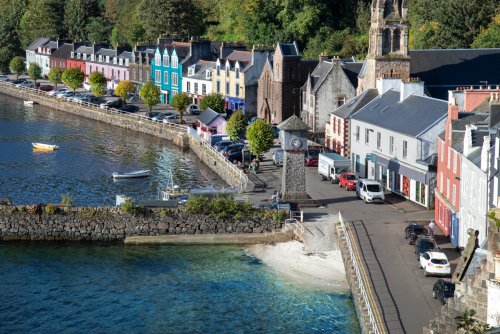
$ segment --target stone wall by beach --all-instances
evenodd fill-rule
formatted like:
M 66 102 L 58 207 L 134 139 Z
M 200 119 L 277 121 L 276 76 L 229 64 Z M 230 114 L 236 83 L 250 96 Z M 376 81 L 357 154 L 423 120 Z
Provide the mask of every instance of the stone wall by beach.
M 274 220 L 272 213 L 264 211 L 256 211 L 252 217 L 246 217 L 240 220 L 232 219 L 213 218 L 200 215 L 192 215 L 181 209 L 144 209 L 144 212 L 133 214 L 125 212 L 121 208 L 107 207 L 53 207 L 49 211 L 42 205 L 37 206 L 0 206 L 0 240 L 68 240 L 81 241 L 85 240 L 102 241 L 120 241 L 130 236 L 186 235 L 203 234 L 230 234 L 269 233 L 282 228 L 282 222 Z

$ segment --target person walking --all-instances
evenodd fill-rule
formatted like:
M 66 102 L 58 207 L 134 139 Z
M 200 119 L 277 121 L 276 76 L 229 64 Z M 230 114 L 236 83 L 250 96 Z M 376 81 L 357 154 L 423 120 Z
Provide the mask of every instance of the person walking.
M 429 234 L 432 236 L 434 236 L 434 231 L 436 227 L 436 225 L 434 221 L 435 220 L 431 220 L 428 227 L 429 229 Z

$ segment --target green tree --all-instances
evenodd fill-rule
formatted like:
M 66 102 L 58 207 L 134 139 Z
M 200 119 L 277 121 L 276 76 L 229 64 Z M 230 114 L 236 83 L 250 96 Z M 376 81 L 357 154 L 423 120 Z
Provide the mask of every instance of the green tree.
M 125 105 L 126 103 L 126 98 L 127 100 L 129 94 L 134 92 L 135 88 L 132 82 L 128 80 L 121 80 L 115 89 L 115 95 L 120 96 L 123 101 Z
M 474 48 L 500 48 L 500 14 L 495 15 L 492 20 L 492 21 L 487 28 L 481 31 L 474 39 L 472 46 Z
M 87 40 L 91 42 L 105 42 L 109 41 L 112 28 L 112 23 L 105 18 L 101 17 L 92 17 L 86 26 Z
M 49 81 L 54 84 L 54 85 L 57 89 L 57 84 L 62 82 L 62 74 L 63 70 L 61 68 L 57 67 L 51 67 L 49 72 L 48 77 Z
M 35 85 L 35 88 L 37 85 L 37 80 L 41 79 L 42 75 L 42 70 L 40 66 L 38 64 L 34 63 L 30 63 L 29 67 L 27 72 L 28 72 L 29 77 L 34 81 Z
M 125 43 L 126 41 L 125 37 L 116 26 L 111 30 L 110 40 L 113 47 L 116 48 L 120 45 Z
M 12 59 L 14 56 L 13 52 L 9 49 L 4 47 L 0 47 L 0 73 L 4 73 L 5 74 L 9 72 L 9 63 Z
M 141 87 L 140 92 L 139 94 L 142 101 L 147 105 L 148 105 L 150 113 L 152 111 L 152 107 L 156 105 L 160 102 L 160 90 L 154 83 L 150 82 L 145 84 Z
M 62 81 L 75 92 L 77 88 L 81 86 L 83 84 L 85 77 L 84 73 L 82 72 L 80 68 L 74 67 L 76 68 L 72 68 L 64 70 L 61 77 Z
M 182 124 L 183 115 L 189 105 L 191 101 L 191 98 L 185 93 L 179 93 L 172 97 L 171 104 L 176 110 L 180 115 L 180 123 Z
M 200 36 L 204 31 L 204 27 L 201 9 L 195 5 L 192 0 L 165 0 L 161 1 L 155 0 L 142 0 L 139 11 L 141 21 L 146 33 L 146 38 L 151 42 L 155 41 L 160 34 L 178 34 L 185 38 L 192 36 Z
M 61 2 L 57 0 L 33 0 L 30 3 L 26 11 L 22 17 L 20 23 L 19 31 L 21 46 L 25 48 L 41 36 L 49 38 L 56 39 L 61 33 L 61 29 L 60 18 L 63 14 L 63 6 Z
M 224 97 L 220 94 L 216 93 L 213 93 L 206 96 L 201 100 L 200 105 L 201 110 L 205 110 L 206 108 L 210 108 L 215 111 L 219 113 L 223 113 L 225 105 L 224 101 Z
M 19 24 L 27 6 L 27 0 L 21 0 L 17 1 L 8 1 L 0 11 L 0 51 L 2 51 L 0 55 L 0 69 L 5 72 L 8 71 L 10 62 L 14 56 L 23 54 L 25 51 L 21 48 L 19 36 Z
M 454 317 L 457 322 L 457 329 L 465 329 L 466 333 L 475 334 L 484 334 L 488 333 L 489 325 L 481 323 L 481 322 L 474 318 L 476 311 L 472 309 L 466 309 L 461 316 Z
M 105 76 L 100 72 L 96 71 L 91 73 L 88 80 L 90 86 L 93 93 L 96 97 L 100 97 L 104 95 L 106 93 L 107 89 L 107 80 Z
M 87 35 L 86 27 L 91 17 L 98 16 L 99 12 L 99 8 L 98 4 L 96 0 L 67 0 L 66 2 L 64 14 L 64 24 L 67 30 L 67 34 L 69 38 L 75 41 L 82 41 L 86 39 Z
M 274 134 L 272 126 L 263 119 L 258 119 L 254 122 L 248 126 L 247 130 L 246 135 L 248 142 L 248 146 L 250 150 L 254 155 L 259 156 L 264 153 L 268 151 L 274 144 Z
M 16 79 L 20 78 L 19 77 L 19 75 L 23 74 L 25 70 L 25 63 L 22 57 L 18 56 L 16 56 L 10 61 L 9 66 L 10 69 L 12 73 L 16 74 Z
M 245 132 L 247 125 L 247 120 L 242 111 L 240 110 L 239 110 L 234 113 L 231 116 L 228 121 L 226 125 L 226 132 L 230 137 L 231 140 L 235 141 L 241 137 Z

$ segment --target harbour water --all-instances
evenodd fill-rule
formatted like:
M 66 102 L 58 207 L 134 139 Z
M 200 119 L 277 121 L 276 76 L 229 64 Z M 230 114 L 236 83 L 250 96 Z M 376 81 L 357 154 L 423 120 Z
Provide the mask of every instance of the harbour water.
M 337 333 L 348 334 L 360 332 L 350 294 L 328 291 L 286 278 L 252 256 L 243 246 L 133 246 L 120 244 L 7 242 L 0 245 L 0 333 Z M 169 182 L 171 168 L 175 183 L 185 186 L 196 184 L 221 184 L 220 180 L 195 157 L 157 139 L 37 106 L 32 109 L 25 108 L 21 101 L 0 95 L 0 197 L 11 196 L 15 204 L 44 203 L 58 203 L 62 194 L 70 193 L 77 205 L 113 205 L 115 194 L 122 193 L 138 198 L 147 198 Z M 149 179 L 112 182 L 111 172 L 149 168 L 154 172 Z M 59 145 L 61 150 L 49 153 L 34 153 L 30 142 L 45 142 Z

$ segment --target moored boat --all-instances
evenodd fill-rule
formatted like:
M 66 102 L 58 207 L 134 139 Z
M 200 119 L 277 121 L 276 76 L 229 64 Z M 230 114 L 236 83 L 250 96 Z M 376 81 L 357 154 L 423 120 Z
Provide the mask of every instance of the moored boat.
M 131 178 L 137 178 L 148 177 L 150 173 L 150 170 L 139 170 L 135 171 L 123 173 L 120 173 L 114 172 L 112 175 L 114 179 Z
M 32 145 L 33 149 L 37 150 L 50 151 L 58 150 L 60 148 L 56 145 L 47 144 L 39 143 L 32 143 Z
M 27 106 L 32 106 L 36 103 L 33 101 L 24 101 L 24 105 Z

